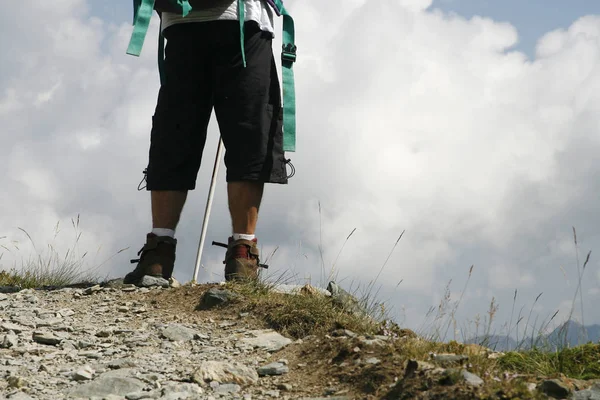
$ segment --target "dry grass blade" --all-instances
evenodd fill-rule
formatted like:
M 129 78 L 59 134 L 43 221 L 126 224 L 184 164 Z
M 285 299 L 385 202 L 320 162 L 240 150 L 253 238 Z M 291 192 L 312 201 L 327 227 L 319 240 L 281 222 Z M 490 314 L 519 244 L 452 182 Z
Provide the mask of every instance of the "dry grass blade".
M 333 278 L 335 271 L 335 267 L 340 256 L 345 246 L 349 240 L 356 230 L 356 228 L 354 228 L 349 235 L 348 235 L 340 249 L 333 263 L 331 271 L 329 275 L 329 279 L 327 280 L 331 280 Z
M 384 269 L 392 255 L 399 242 L 403 236 L 405 232 L 405 230 L 404 229 L 398 238 L 395 242 L 386 259 L 375 278 L 369 286 L 368 290 L 376 283 Z

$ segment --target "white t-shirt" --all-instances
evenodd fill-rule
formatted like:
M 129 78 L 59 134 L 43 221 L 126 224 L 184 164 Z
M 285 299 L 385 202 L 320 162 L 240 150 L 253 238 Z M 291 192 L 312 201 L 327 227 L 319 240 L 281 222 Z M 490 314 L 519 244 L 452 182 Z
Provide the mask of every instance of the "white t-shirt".
M 238 20 L 238 0 L 232 0 L 232 5 L 218 6 L 204 10 L 191 11 L 186 17 L 173 13 L 162 13 L 161 31 L 172 25 L 179 23 L 204 22 L 218 20 Z M 245 21 L 256 21 L 259 25 L 261 30 L 270 32 L 274 35 L 274 12 L 270 6 L 263 0 L 244 0 L 245 4 Z

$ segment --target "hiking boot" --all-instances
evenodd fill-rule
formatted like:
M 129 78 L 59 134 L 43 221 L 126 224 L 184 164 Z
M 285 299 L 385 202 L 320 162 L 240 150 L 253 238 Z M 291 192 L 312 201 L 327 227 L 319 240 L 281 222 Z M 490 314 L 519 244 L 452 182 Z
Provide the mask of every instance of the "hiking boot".
M 225 265 L 225 278 L 227 281 L 258 280 L 259 272 L 259 251 L 257 247 L 257 238 L 251 241 L 242 239 L 237 240 L 233 240 L 233 236 L 228 238 L 228 246 L 224 263 Z
M 148 233 L 146 243 L 138 253 L 140 259 L 131 260 L 131 263 L 138 263 L 135 269 L 125 276 L 123 283 L 128 284 L 137 284 L 146 275 L 163 278 L 167 280 L 171 278 L 174 267 L 176 246 L 177 240 L 168 236 L 158 236 L 152 233 Z

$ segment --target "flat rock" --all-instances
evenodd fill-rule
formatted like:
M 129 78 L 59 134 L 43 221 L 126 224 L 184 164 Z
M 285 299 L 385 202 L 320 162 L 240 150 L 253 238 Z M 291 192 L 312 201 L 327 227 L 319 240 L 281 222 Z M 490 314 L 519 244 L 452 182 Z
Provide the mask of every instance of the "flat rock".
M 95 372 L 90 366 L 86 366 L 82 368 L 81 368 L 74 372 L 72 376 L 73 380 L 78 381 L 83 381 L 92 380 Z
M 249 332 L 255 337 L 246 338 L 242 338 L 240 341 L 241 343 L 249 345 L 255 348 L 259 348 L 271 352 L 275 352 L 285 347 L 293 342 L 292 340 L 283 336 L 277 332 L 273 330 L 256 330 Z
M 161 332 L 162 336 L 172 341 L 189 341 L 194 339 L 197 333 L 197 331 L 193 329 L 177 324 L 171 324 L 164 328 Z
M 468 361 L 468 356 L 464 355 L 448 354 L 432 354 L 431 359 L 436 362 L 444 365 L 451 364 L 457 364 L 462 363 Z
M 15 293 L 21 291 L 21 289 L 20 287 L 12 286 L 0 286 L 0 293 L 4 293 L 2 294 L 9 293 Z
M 161 399 L 173 400 L 186 399 L 193 399 L 200 398 L 199 396 L 203 394 L 204 390 L 196 384 L 190 383 L 170 383 L 162 388 Z
M 34 398 L 23 392 L 20 391 L 8 396 L 7 398 L 11 400 L 34 400 Z
M 110 395 L 124 396 L 130 393 L 141 391 L 145 386 L 145 383 L 138 379 L 126 377 L 106 377 L 102 376 L 92 382 L 76 386 L 67 393 L 72 397 L 104 397 Z
M 473 386 L 480 386 L 485 382 L 480 377 L 463 369 L 461 373 L 467 384 Z
M 169 286 L 169 281 L 159 277 L 156 277 L 145 275 L 138 284 L 138 286 L 145 287 L 161 287 L 168 288 Z
M 285 374 L 289 372 L 288 366 L 280 362 L 274 362 L 258 368 L 257 371 L 259 376 L 264 376 L 281 375 Z
M 215 393 L 220 394 L 225 394 L 236 393 L 240 392 L 241 388 L 239 385 L 235 384 L 222 384 L 217 387 L 214 391 Z
M 16 333 L 20 333 L 25 331 L 29 331 L 31 329 L 28 327 L 12 323 L 8 323 L 4 323 L 0 324 L 0 328 L 1 328 L 5 331 L 12 331 Z
M 60 344 L 60 343 L 63 339 L 57 337 L 53 334 L 48 332 L 34 332 L 33 335 L 33 340 L 38 343 L 48 345 L 55 345 Z
M 249 367 L 244 365 L 217 361 L 205 361 L 201 363 L 199 368 L 193 373 L 193 381 L 200 384 L 207 382 L 216 382 L 221 384 L 232 383 L 243 385 L 253 384 L 258 381 L 258 374 L 255 369 Z

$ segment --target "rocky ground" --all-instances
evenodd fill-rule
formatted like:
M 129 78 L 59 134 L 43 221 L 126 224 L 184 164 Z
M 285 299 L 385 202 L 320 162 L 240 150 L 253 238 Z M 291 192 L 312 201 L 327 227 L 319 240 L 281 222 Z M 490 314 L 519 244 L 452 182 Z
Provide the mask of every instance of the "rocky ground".
M 217 285 L 171 288 L 110 285 L 105 287 L 67 288 L 52 290 L 23 290 L 12 293 L 0 293 L 0 397 L 11 399 L 220 399 L 327 399 L 490 398 L 549 398 L 600 399 L 600 389 L 591 382 L 521 379 L 514 376 L 488 377 L 469 372 L 469 353 L 463 348 L 461 353 L 431 354 L 428 360 L 411 359 L 402 349 L 407 340 L 419 340 L 410 335 L 383 335 L 362 336 L 345 329 L 337 329 L 329 335 L 292 338 L 281 335 L 252 313 L 216 304 L 227 300 L 227 292 Z M 494 358 L 494 353 L 485 352 L 485 357 Z

